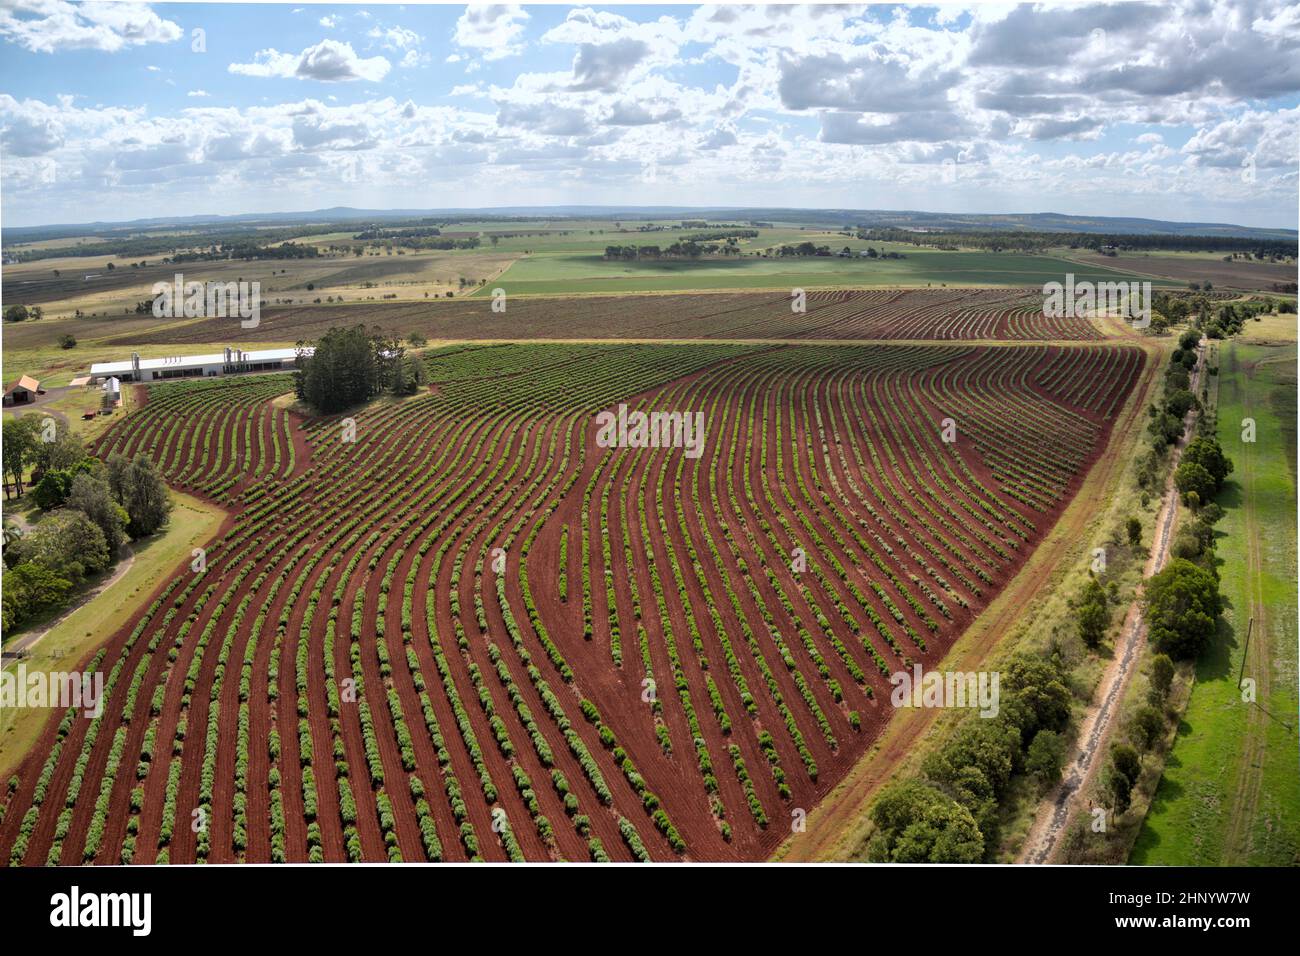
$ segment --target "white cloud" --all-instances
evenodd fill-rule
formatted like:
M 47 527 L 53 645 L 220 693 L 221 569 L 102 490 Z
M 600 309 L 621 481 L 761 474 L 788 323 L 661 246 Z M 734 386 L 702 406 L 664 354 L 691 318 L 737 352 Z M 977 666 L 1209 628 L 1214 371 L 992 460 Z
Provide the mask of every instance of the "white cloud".
M 386 47 L 393 50 L 407 50 L 420 46 L 423 37 L 413 31 L 399 26 L 383 28 L 377 26 L 368 31 L 367 36 L 373 39 L 381 40 Z
M 7 0 L 0 10 L 0 35 L 32 52 L 50 53 L 66 49 L 93 49 L 112 53 L 132 46 L 172 42 L 180 38 L 184 32 L 177 23 L 162 18 L 143 3 L 89 3 L 73 4 L 64 0 Z
M 202 89 L 189 90 L 186 96 L 193 98 L 206 98 L 212 95 Z
M 480 51 L 486 60 L 496 60 L 521 52 L 524 46 L 519 39 L 530 16 L 518 4 L 498 5 L 468 6 L 456 23 L 455 40 L 458 45 Z
M 32 118 L 19 116 L 0 128 L 0 141 L 9 155 L 19 157 L 32 157 L 44 155 L 62 146 L 64 141 L 57 124 L 47 119 Z
M 311 79 L 327 82 L 362 80 L 376 82 L 383 79 L 391 69 L 391 63 L 383 56 L 364 58 L 358 56 L 350 43 L 326 39 L 298 54 L 282 53 L 270 48 L 257 52 L 252 63 L 231 63 L 228 72 L 244 76 Z
M 204 56 L 159 61 L 188 95 L 181 108 L 79 109 L 99 96 L 91 79 L 50 103 L 0 97 L 6 214 L 72 221 L 90 209 L 147 209 L 151 196 L 173 208 L 208 208 L 230 196 L 266 209 L 347 204 L 361 182 L 377 204 L 407 205 L 410 181 L 448 193 L 483 194 L 500 203 L 566 202 L 579 189 L 593 201 L 907 207 L 983 211 L 1042 208 L 1177 218 L 1259 221 L 1294 215 L 1296 110 L 1290 108 L 1300 88 L 1296 6 L 1286 0 L 1239 0 L 1231 5 L 1175 0 L 1113 7 L 984 5 L 970 12 L 946 7 L 917 18 L 915 10 L 856 6 L 726 6 L 660 11 L 571 9 L 528 50 L 530 18 L 520 7 L 471 7 L 456 20 L 450 49 L 437 49 L 450 82 L 411 86 L 408 71 L 431 64 L 433 46 L 413 30 L 333 9 L 327 18 L 337 29 L 359 28 L 357 46 L 329 38 L 300 52 L 242 51 L 228 71 L 245 76 L 366 82 L 333 97 L 275 103 L 278 84 L 258 88 L 256 105 L 208 106 Z M 19 21 L 59 7 L 59 0 L 0 0 Z M 151 57 L 120 57 L 111 68 L 135 79 Z M 1252 157 L 1259 175 L 1247 185 L 1236 167 Z M 949 158 L 960 169 L 955 184 L 940 179 Z M 308 28 L 323 11 L 302 7 Z M 531 53 L 512 70 L 501 58 Z M 29 81 L 15 66 L 9 89 Z M 12 62 L 33 55 L 11 47 Z
M 1199 166 L 1229 168 L 1240 167 L 1249 157 L 1258 168 L 1295 168 L 1297 123 L 1300 119 L 1300 107 L 1274 112 L 1250 111 L 1199 130 L 1182 148 L 1181 152 Z

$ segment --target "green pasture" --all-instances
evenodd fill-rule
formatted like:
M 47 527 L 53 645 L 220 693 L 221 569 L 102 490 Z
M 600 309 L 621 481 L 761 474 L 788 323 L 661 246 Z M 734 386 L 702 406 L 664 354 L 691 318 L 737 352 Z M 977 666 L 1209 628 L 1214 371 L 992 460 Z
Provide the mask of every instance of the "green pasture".
M 1040 287 L 1048 281 L 1063 281 L 1066 273 L 1073 273 L 1077 281 L 1120 281 L 1136 277 L 1118 271 L 1071 262 L 1057 257 L 1011 253 L 950 252 L 903 247 L 906 258 L 891 260 L 829 257 L 775 258 L 747 255 L 696 260 L 606 261 L 601 254 L 608 243 L 602 240 L 591 253 L 561 252 L 533 254 L 518 260 L 492 283 L 512 294 L 679 291 L 693 289 L 760 289 L 837 287 L 1010 286 Z M 837 250 L 846 245 L 855 250 L 871 244 L 832 234 L 805 232 L 804 237 Z M 1178 287 L 1178 283 L 1155 280 L 1152 285 Z M 651 244 L 652 239 L 642 239 L 639 244 Z M 634 244 L 624 237 L 622 244 Z M 476 294 L 490 294 L 490 288 Z
M 1297 754 L 1296 344 L 1265 346 L 1233 342 L 1222 345 L 1219 390 L 1219 440 L 1236 467 L 1220 499 L 1228 512 L 1217 527 L 1222 591 L 1228 607 L 1215 644 L 1198 664 L 1195 683 L 1163 776 L 1129 862 L 1160 865 L 1295 865 L 1300 858 L 1300 764 Z M 1237 688 L 1249 619 L 1262 609 L 1263 627 L 1257 616 L 1246 678 L 1255 677 L 1260 691 L 1256 703 L 1245 703 Z M 1255 419 L 1256 443 L 1242 442 L 1242 420 Z M 1252 738 L 1262 748 L 1254 759 L 1246 757 Z

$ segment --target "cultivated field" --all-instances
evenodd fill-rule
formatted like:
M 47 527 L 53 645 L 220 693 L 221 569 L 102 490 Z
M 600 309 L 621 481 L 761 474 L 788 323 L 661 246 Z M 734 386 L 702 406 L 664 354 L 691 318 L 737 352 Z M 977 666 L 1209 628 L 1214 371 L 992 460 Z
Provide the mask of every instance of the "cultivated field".
M 129 332 L 105 343 L 126 348 L 145 343 L 192 345 L 224 342 L 236 335 L 241 343 L 288 342 L 315 338 L 333 326 L 362 320 L 398 336 L 417 332 L 431 340 L 599 339 L 603 338 L 763 340 L 792 339 L 827 340 L 1050 340 L 1101 339 L 1098 329 L 1088 319 L 1050 318 L 1042 314 L 1042 295 L 1027 288 L 808 291 L 805 312 L 793 311 L 791 293 L 711 293 L 623 296 L 508 297 L 504 311 L 494 312 L 488 299 L 380 304 L 357 310 L 347 307 L 268 309 L 256 330 L 242 330 L 230 319 L 209 319 Z
M 1189 282 L 1210 282 L 1218 289 L 1269 291 L 1275 284 L 1294 284 L 1296 280 L 1296 263 L 1280 263 L 1234 260 L 1225 262 L 1222 256 L 1211 254 L 1197 255 L 1189 254 L 1131 253 L 1112 257 L 1080 254 L 1069 257 L 1089 267 L 1106 266 L 1130 274 L 1180 282 L 1184 285 Z
M 932 666 L 1011 579 L 1078 489 L 1146 359 L 1137 346 L 1060 338 L 1100 339 L 1092 325 L 1046 326 L 1008 290 L 811 296 L 807 313 L 791 315 L 787 298 L 696 296 L 716 307 L 702 315 L 664 310 L 649 324 L 634 300 L 594 300 L 592 326 L 613 337 L 624 312 L 666 337 L 892 339 L 896 344 L 458 344 L 426 353 L 432 387 L 414 399 L 378 401 L 343 418 L 304 418 L 278 401 L 289 380 L 271 375 L 151 386 L 142 407 L 104 434 L 96 451 L 146 451 L 175 486 L 228 508 L 233 518 L 206 550 L 206 571 L 181 566 L 92 659 L 110 689 L 102 717 L 55 714 L 5 799 L 0 855 L 13 862 L 554 859 L 762 859 L 846 773 L 890 721 L 887 674 L 916 661 Z M 702 412 L 705 436 L 699 458 L 680 448 L 598 447 L 594 414 L 622 403 L 633 411 Z M 548 316 L 542 303 L 495 317 L 482 302 L 458 321 L 578 330 L 581 313 Z M 996 346 L 935 339 L 1026 339 Z

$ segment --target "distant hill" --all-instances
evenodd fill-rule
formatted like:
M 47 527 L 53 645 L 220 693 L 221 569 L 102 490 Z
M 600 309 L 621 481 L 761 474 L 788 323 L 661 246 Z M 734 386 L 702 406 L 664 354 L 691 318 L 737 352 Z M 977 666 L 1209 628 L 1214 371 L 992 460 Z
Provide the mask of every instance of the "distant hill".
M 167 228 L 210 229 L 214 227 L 250 228 L 262 225 L 337 223 L 359 220 L 370 222 L 428 217 L 447 219 L 549 219 L 572 218 L 635 220 L 669 218 L 716 219 L 792 223 L 840 228 L 844 226 L 888 227 L 914 230 L 1066 232 L 1106 234 L 1209 236 L 1254 239 L 1296 240 L 1297 230 L 1248 227 L 1224 223 L 1176 222 L 1153 219 L 1070 215 L 1057 213 L 1000 214 L 960 214 L 916 211 L 729 207 L 643 206 L 598 206 L 570 205 L 383 210 L 339 207 L 303 212 L 262 213 L 225 216 L 209 215 L 8 228 L 3 233 L 8 244 L 107 233 L 144 232 Z

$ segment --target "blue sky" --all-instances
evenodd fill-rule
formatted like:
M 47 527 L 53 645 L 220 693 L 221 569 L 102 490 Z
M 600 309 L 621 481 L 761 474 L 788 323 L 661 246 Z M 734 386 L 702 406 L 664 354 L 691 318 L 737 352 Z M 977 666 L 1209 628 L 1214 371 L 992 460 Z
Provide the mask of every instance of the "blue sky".
M 1296 227 L 1300 82 L 1300 5 L 1279 0 L 1014 6 L 526 6 L 69 3 L 65 0 L 0 0 L 0 175 L 4 221 L 12 225 L 200 214 L 306 210 L 338 205 L 389 208 L 567 204 L 781 205 L 977 212 L 1056 212 Z

